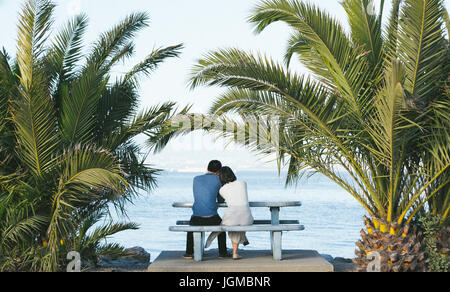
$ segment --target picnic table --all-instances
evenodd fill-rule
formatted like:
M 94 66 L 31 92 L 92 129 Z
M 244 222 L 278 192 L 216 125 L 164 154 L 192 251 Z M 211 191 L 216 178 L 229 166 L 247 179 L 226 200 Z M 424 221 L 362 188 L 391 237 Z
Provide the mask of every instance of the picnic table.
M 279 220 L 280 208 L 285 207 L 299 207 L 302 205 L 300 201 L 254 201 L 249 203 L 249 207 L 261 207 L 259 208 L 265 207 L 270 209 L 271 215 L 271 224 L 279 224 Z M 171 205 L 175 208 L 192 208 L 194 202 L 176 202 Z M 227 207 L 227 203 L 219 203 L 217 207 Z
M 280 209 L 286 207 L 300 207 L 302 202 L 296 201 L 258 201 L 249 203 L 250 208 L 269 208 L 271 215 L 271 220 L 255 220 L 254 225 L 248 226 L 190 226 L 188 221 L 177 221 L 175 226 L 168 227 L 170 231 L 181 232 L 194 232 L 194 261 L 201 261 L 203 256 L 204 248 L 205 232 L 225 232 L 232 231 L 239 232 L 241 231 L 246 232 L 269 231 L 271 235 L 271 247 L 274 260 L 282 260 L 282 252 L 281 237 L 283 231 L 295 231 L 304 230 L 304 226 L 299 224 L 299 220 L 280 220 Z M 171 205 L 175 208 L 192 208 L 193 204 L 192 202 L 176 202 Z M 217 207 L 227 207 L 226 203 L 219 203 Z

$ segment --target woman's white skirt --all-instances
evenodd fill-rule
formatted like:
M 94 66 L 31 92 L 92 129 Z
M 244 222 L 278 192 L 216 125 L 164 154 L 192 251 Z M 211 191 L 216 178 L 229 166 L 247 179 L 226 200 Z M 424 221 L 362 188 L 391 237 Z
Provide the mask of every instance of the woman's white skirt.
M 253 224 L 254 219 L 251 213 L 249 206 L 245 205 L 246 206 L 238 206 L 228 207 L 224 213 L 221 225 L 226 226 L 248 226 Z M 247 243 L 248 245 L 248 240 L 245 232 L 228 232 L 228 235 L 232 242 L 242 244 Z M 219 232 L 212 232 L 208 238 L 205 245 L 205 249 L 209 247 L 214 239 L 221 233 Z

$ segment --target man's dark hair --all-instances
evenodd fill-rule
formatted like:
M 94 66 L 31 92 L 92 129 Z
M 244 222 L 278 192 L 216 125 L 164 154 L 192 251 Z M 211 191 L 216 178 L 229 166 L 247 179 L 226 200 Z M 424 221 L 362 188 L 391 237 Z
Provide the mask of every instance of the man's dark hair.
M 215 173 L 219 172 L 222 167 L 222 165 L 220 161 L 216 160 L 213 160 L 209 162 L 207 170 L 210 172 Z
M 230 183 L 236 181 L 237 179 L 234 173 L 230 167 L 226 166 L 225 166 L 221 168 L 219 174 L 219 178 L 222 185 L 222 186 L 228 183 Z

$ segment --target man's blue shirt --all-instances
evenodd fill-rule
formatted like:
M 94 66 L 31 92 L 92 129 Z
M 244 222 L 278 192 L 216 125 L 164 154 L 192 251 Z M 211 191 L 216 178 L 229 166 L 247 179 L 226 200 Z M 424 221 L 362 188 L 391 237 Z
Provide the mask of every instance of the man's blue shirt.
M 222 186 L 218 176 L 210 173 L 203 174 L 205 175 L 196 176 L 193 181 L 193 185 L 194 203 L 192 208 L 194 216 L 198 216 L 205 217 L 217 215 L 217 208 L 218 210 L 217 202 L 224 202 L 224 199 L 219 195 L 219 191 Z

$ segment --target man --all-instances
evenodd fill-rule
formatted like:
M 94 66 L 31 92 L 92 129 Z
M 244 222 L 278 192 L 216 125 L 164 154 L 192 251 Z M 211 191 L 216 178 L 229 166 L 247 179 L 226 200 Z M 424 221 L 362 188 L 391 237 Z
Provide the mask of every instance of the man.
M 207 172 L 206 174 L 195 177 L 193 181 L 193 187 L 194 203 L 192 208 L 193 214 L 190 221 L 190 225 L 197 226 L 205 225 L 203 226 L 220 225 L 222 221 L 217 212 L 218 204 L 224 202 L 224 199 L 219 195 L 219 191 L 222 186 L 219 179 L 218 175 L 222 165 L 220 161 L 216 160 L 212 160 L 208 165 Z M 219 257 L 231 257 L 227 250 L 226 243 L 226 233 L 221 233 L 218 237 Z M 186 258 L 192 258 L 193 254 L 193 232 L 187 232 L 187 239 L 186 252 L 184 256 Z

